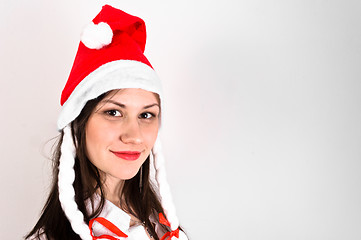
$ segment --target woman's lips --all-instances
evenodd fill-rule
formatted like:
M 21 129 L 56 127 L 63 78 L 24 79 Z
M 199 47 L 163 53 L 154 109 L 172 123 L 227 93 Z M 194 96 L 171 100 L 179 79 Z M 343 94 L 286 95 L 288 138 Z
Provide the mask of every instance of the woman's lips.
M 123 160 L 133 161 L 137 160 L 139 158 L 141 154 L 141 152 L 135 151 L 123 151 L 119 152 L 111 151 L 113 154 L 120 158 L 125 159 Z

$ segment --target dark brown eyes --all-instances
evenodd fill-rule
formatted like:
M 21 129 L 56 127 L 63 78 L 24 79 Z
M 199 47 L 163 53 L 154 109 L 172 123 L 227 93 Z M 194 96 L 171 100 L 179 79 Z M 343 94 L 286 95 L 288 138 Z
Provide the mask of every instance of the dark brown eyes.
M 104 112 L 107 115 L 113 117 L 121 117 L 122 115 L 122 113 L 120 111 L 113 109 L 109 110 L 108 110 Z M 157 116 L 155 115 L 157 114 L 155 114 L 151 112 L 143 112 L 145 113 L 141 113 L 139 116 L 140 119 L 151 119 Z
M 146 113 L 142 113 L 140 116 L 141 118 L 148 119 L 155 117 L 155 114 L 148 112 L 144 112 Z
M 117 117 L 121 116 L 121 113 L 117 110 L 109 110 L 105 111 L 106 114 L 110 116 Z

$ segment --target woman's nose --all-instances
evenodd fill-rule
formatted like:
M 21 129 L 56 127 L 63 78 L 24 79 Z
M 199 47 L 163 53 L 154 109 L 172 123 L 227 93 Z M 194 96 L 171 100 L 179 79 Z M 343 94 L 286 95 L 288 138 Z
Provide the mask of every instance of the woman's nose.
M 143 141 L 141 130 L 141 129 L 137 120 L 134 120 L 128 119 L 122 127 L 121 132 L 120 138 L 123 143 L 130 144 L 141 144 Z

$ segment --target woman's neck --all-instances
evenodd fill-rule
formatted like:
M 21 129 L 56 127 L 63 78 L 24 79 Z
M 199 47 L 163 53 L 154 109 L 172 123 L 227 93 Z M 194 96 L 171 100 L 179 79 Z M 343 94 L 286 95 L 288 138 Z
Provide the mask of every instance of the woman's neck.
M 122 191 L 124 183 L 124 180 L 121 180 L 108 175 L 106 178 L 104 186 L 104 197 L 109 201 L 120 208 L 121 208 L 120 198 Z

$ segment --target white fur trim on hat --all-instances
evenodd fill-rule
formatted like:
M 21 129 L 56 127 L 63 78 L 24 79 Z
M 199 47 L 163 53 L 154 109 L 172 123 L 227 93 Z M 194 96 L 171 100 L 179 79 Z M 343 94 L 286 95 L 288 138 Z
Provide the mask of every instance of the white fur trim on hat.
M 101 66 L 92 72 L 80 82 L 64 104 L 58 119 L 57 125 L 59 130 L 63 129 L 67 125 L 75 119 L 80 113 L 87 101 L 95 98 L 102 94 L 111 90 L 126 88 L 138 88 L 157 93 L 162 100 L 162 92 L 160 79 L 152 68 L 145 64 L 134 60 L 118 60 L 107 63 Z
M 113 32 L 109 25 L 108 24 L 104 22 L 100 22 L 99 24 L 95 24 L 91 21 L 84 29 L 81 36 L 81 42 L 87 47 L 91 49 L 100 49 L 105 46 L 109 45 L 112 41 L 113 36 Z

